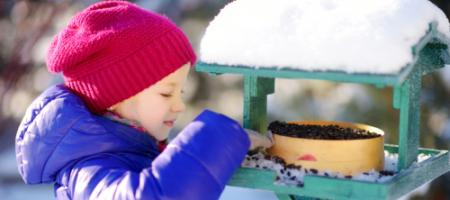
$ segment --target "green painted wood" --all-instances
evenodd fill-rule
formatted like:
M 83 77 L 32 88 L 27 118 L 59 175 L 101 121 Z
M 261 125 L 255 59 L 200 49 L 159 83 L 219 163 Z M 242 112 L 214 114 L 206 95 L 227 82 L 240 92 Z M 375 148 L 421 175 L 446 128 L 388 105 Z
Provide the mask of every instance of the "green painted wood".
M 419 146 L 420 134 L 420 103 L 421 83 L 422 79 L 420 68 L 416 68 L 416 70 L 410 74 L 411 76 L 400 87 L 400 113 L 399 136 L 399 155 L 398 168 L 399 170 L 403 169 L 407 167 L 416 160 Z
M 398 153 L 398 145 L 390 144 L 384 144 L 384 150 L 388 151 L 390 153 Z M 433 154 L 433 152 L 429 153 L 426 154 Z
M 442 151 L 431 158 L 419 164 L 415 163 L 405 170 L 401 172 L 396 176 L 394 181 L 391 182 L 386 186 L 388 190 L 388 199 L 396 199 L 418 187 L 444 174 L 450 170 L 449 161 L 449 155 L 447 151 Z M 428 150 L 421 150 L 420 153 L 429 153 L 432 151 Z
M 205 72 L 215 74 L 223 74 L 227 73 L 232 74 L 240 74 L 246 76 L 253 76 L 273 78 L 303 79 L 310 79 L 327 80 L 341 82 L 348 82 L 368 84 L 381 85 L 388 85 L 392 86 L 397 84 L 402 81 L 400 75 L 380 74 L 366 74 L 362 73 L 356 74 L 350 74 L 345 72 L 337 71 L 309 71 L 294 69 L 287 68 L 267 67 L 255 69 L 254 67 L 242 66 L 230 66 L 215 64 L 211 64 L 200 62 L 196 64 L 196 70 L 200 72 Z M 404 68 L 407 69 L 414 67 L 411 64 Z M 403 70 L 401 74 L 405 73 L 409 70 Z
M 424 75 L 434 71 L 445 66 L 445 63 L 449 63 L 450 55 L 449 57 L 448 49 L 447 45 L 445 45 L 441 43 L 428 43 L 420 53 L 420 57 L 417 63 L 419 65 L 421 65 L 422 73 L 422 75 Z
M 396 109 L 400 109 L 401 105 L 402 89 L 402 87 L 400 86 L 395 86 L 393 89 L 393 108 Z
M 278 199 L 279 200 L 295 200 L 295 197 L 291 196 L 293 195 L 285 194 L 276 194 L 276 195 Z
M 312 197 L 297 196 L 291 195 L 291 199 L 294 200 L 320 200 L 320 199 Z
M 359 181 L 355 181 L 344 179 L 338 179 L 316 176 L 306 176 L 304 180 L 305 182 L 304 187 L 285 186 L 273 183 L 276 177 L 275 172 L 264 170 L 244 168 L 239 169 L 235 174 L 229 184 L 235 186 L 264 189 L 273 191 L 279 194 L 297 195 L 297 199 L 302 196 L 302 198 L 308 197 L 324 199 L 369 199 L 395 199 L 403 195 L 425 183 L 432 180 L 450 170 L 449 159 L 449 155 L 448 151 L 444 151 L 431 149 L 420 149 L 420 153 L 433 155 L 434 156 L 420 163 L 415 163 L 408 168 L 402 171 L 390 181 L 385 183 L 375 183 Z M 394 152 L 398 151 L 397 146 L 386 144 L 385 149 Z
M 305 180 L 305 188 L 308 192 L 307 193 L 321 199 L 334 199 L 338 200 L 357 199 L 375 200 L 382 199 L 386 199 L 387 193 L 387 188 L 382 184 L 371 183 L 367 182 L 336 179 L 329 178 L 316 176 L 306 176 L 304 180 Z
M 267 78 L 252 76 L 244 76 L 244 102 L 243 107 L 244 112 L 243 127 L 254 130 L 263 133 L 267 133 L 267 95 L 274 92 L 274 78 Z
M 249 168 L 239 168 L 234 174 L 232 178 L 229 182 L 228 185 L 237 186 L 243 186 L 251 188 L 267 189 L 271 189 L 271 188 L 276 177 L 276 175 L 273 171 L 265 170 L 261 170 Z M 268 188 L 263 188 L 266 187 Z

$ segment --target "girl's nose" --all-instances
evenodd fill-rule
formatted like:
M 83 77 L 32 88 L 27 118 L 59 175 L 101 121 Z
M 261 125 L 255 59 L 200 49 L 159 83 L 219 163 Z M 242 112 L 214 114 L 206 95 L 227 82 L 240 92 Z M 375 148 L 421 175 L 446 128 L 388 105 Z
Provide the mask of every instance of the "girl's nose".
M 184 111 L 186 107 L 181 97 L 178 98 L 177 97 L 172 107 L 172 111 L 175 112 L 182 112 Z

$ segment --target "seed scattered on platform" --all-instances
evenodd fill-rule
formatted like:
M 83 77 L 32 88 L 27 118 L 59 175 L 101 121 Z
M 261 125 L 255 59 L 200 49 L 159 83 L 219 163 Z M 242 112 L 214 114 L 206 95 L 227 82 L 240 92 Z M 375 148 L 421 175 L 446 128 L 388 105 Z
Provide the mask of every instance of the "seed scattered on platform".
M 380 171 L 373 170 L 350 176 L 345 176 L 339 173 L 328 171 L 319 171 L 318 169 L 312 168 L 308 169 L 303 166 L 292 164 L 286 164 L 282 158 L 274 156 L 268 156 L 264 153 L 251 154 L 251 156 L 247 155 L 242 164 L 242 167 L 251 168 L 262 168 L 275 171 L 276 173 L 276 184 L 290 185 L 299 187 L 303 187 L 304 176 L 311 175 L 325 176 L 326 177 L 344 179 L 349 179 L 362 181 L 383 183 L 392 179 L 396 175 L 398 154 L 392 153 L 385 151 L 385 163 L 384 170 Z M 421 160 L 425 160 L 433 156 L 431 155 L 419 154 L 424 158 Z

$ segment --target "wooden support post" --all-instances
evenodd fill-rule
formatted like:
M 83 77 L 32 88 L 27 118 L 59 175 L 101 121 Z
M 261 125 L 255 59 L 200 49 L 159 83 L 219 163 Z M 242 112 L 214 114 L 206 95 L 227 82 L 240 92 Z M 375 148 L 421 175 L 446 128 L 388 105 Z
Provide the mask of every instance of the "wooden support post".
M 421 72 L 418 70 L 412 72 L 409 78 L 401 85 L 395 87 L 394 102 L 394 108 L 400 109 L 399 139 L 399 151 L 398 170 L 404 169 L 411 165 L 417 158 L 419 145 L 420 135 L 420 106 L 421 78 Z M 415 68 L 419 70 L 419 67 Z
M 251 129 L 257 131 L 261 133 L 266 133 L 267 127 L 267 95 L 274 92 L 274 78 L 266 78 L 246 75 L 244 78 L 244 115 L 243 124 L 245 128 Z

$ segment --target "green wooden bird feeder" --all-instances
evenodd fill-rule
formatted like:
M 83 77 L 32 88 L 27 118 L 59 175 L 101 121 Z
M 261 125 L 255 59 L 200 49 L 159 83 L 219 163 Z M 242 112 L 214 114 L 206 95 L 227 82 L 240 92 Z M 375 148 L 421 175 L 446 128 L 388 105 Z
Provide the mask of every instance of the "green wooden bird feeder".
M 340 82 L 347 82 L 376 85 L 378 87 L 394 87 L 393 107 L 400 111 L 399 136 L 399 145 L 385 144 L 385 150 L 394 153 L 398 153 L 398 172 L 389 182 L 379 183 L 330 178 L 319 176 L 304 176 L 304 187 L 286 186 L 274 184 L 276 174 L 272 171 L 244 168 L 239 169 L 228 185 L 274 191 L 280 199 L 303 198 L 336 199 L 395 199 L 434 179 L 450 170 L 448 150 L 427 149 L 419 148 L 420 122 L 420 97 L 422 76 L 437 69 L 441 68 L 450 63 L 450 58 L 448 46 L 450 42 L 449 38 L 437 30 L 437 23 L 430 23 L 427 33 L 416 45 L 412 47 L 413 61 L 396 74 L 349 73 L 337 71 L 307 71 L 289 68 L 242 66 L 233 66 L 210 64 L 200 61 L 195 68 L 200 72 L 206 72 L 214 75 L 225 74 L 239 74 L 244 76 L 244 127 L 266 133 L 267 123 L 267 95 L 274 93 L 275 78 L 302 79 L 316 79 Z M 428 159 L 416 163 L 419 153 L 430 155 Z

